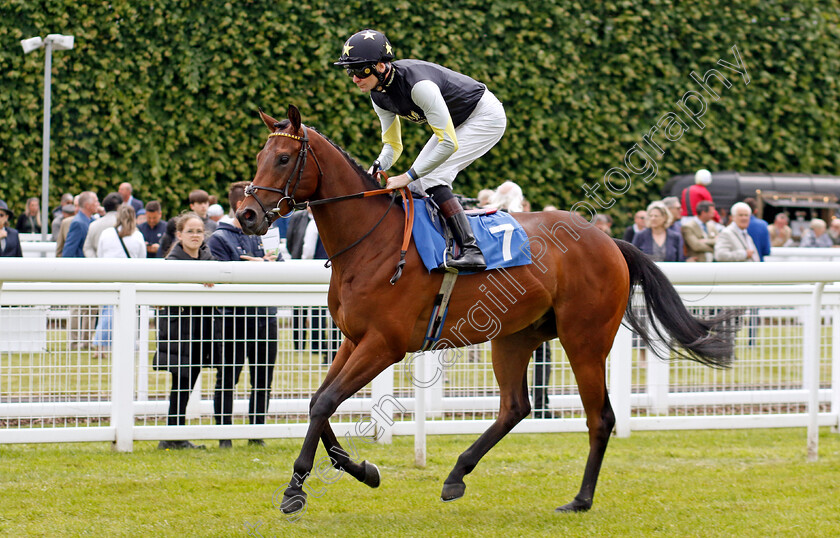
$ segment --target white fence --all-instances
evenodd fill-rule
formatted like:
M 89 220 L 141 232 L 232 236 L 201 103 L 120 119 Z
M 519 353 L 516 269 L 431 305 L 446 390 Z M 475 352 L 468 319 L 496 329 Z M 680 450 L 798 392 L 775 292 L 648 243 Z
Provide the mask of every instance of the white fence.
M 0 259 L 0 443 L 95 441 L 114 441 L 118 450 L 130 451 L 134 440 L 191 439 L 235 439 L 303 436 L 306 430 L 309 399 L 326 372 L 323 356 L 315 351 L 311 327 L 304 346 L 294 334 L 325 305 L 329 272 L 321 262 L 253 263 L 164 261 L 160 260 Z M 840 287 L 826 284 L 840 280 L 840 264 L 791 262 L 783 264 L 662 264 L 689 307 L 699 315 L 725 307 L 746 308 L 736 339 L 736 364 L 731 370 L 712 370 L 692 363 L 659 361 L 650 350 L 639 349 L 630 331 L 623 327 L 616 338 L 608 367 L 608 383 L 617 420 L 616 433 L 626 437 L 632 430 L 808 426 L 809 458 L 816 458 L 817 426 L 838 426 L 840 402 Z M 237 384 L 233 425 L 213 425 L 213 369 L 204 370 L 188 410 L 187 426 L 166 426 L 170 376 L 149 366 L 155 347 L 157 306 L 278 306 L 279 346 L 266 425 L 247 425 L 248 374 Z M 387 371 L 340 407 L 332 425 L 339 436 L 358 433 L 360 423 L 375 423 L 379 440 L 387 443 L 391 435 L 416 435 L 419 462 L 423 459 L 424 434 L 481 433 L 493 422 L 500 402 L 486 343 L 464 349 L 454 360 L 427 354 L 411 357 Z M 549 349 L 546 418 L 526 418 L 514 432 L 585 431 L 585 419 L 572 373 L 556 340 Z M 96 317 L 101 306 L 113 306 L 113 349 L 100 360 L 89 350 L 71 348 L 69 323 L 75 318 Z M 201 282 L 217 282 L 214 288 L 202 287 Z
M 766 257 L 765 261 L 775 262 L 780 261 L 840 261 L 840 248 L 810 248 L 788 247 L 772 247 L 770 255 Z M 51 241 L 41 242 L 39 234 L 22 234 L 21 241 L 23 257 L 55 257 L 55 249 L 56 243 Z
M 765 257 L 765 262 L 773 262 L 782 261 L 786 262 L 795 261 L 829 261 L 836 262 L 840 261 L 840 248 L 812 248 L 790 247 L 772 247 L 770 255 Z

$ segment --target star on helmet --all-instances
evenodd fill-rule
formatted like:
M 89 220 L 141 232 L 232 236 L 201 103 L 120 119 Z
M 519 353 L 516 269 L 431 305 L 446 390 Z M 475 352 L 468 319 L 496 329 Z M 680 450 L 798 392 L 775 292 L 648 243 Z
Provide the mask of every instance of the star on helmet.
M 343 48 L 343 55 L 346 56 L 351 52 L 349 51 L 355 47 L 353 46 L 348 44 L 350 43 L 345 43 L 344 47 Z
M 362 34 L 363 38 L 366 39 L 375 39 L 376 35 L 375 33 L 369 30 L 368 30 Z
M 386 40 L 385 46 L 386 52 L 389 54 L 393 54 L 391 45 Z

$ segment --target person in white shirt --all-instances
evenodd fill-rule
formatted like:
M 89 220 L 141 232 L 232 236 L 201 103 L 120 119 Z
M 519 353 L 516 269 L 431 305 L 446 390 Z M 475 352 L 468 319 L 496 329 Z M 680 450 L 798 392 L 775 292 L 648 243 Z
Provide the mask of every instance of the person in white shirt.
M 716 262 L 738 262 L 749 261 L 758 262 L 759 258 L 755 244 L 747 232 L 750 221 L 751 209 L 746 203 L 738 202 L 732 206 L 730 212 L 733 222 L 723 230 L 716 241 L 714 251 Z
M 146 248 L 144 239 L 141 232 L 137 228 L 134 208 L 128 205 L 120 205 L 116 212 L 116 225 L 101 231 L 97 245 L 97 258 L 146 258 Z M 94 358 L 102 358 L 105 351 L 111 348 L 111 330 L 113 314 L 113 305 L 104 305 L 101 310 L 93 341 Z
M 95 258 L 99 257 L 97 251 L 99 238 L 102 231 L 108 228 L 112 228 L 116 222 L 116 211 L 122 203 L 119 193 L 112 192 L 105 196 L 101 205 L 106 213 L 92 221 L 83 245 L 84 256 L 88 258 Z
M 97 258 L 146 258 L 145 242 L 141 232 L 137 229 L 135 211 L 131 206 L 121 205 L 116 212 L 116 221 L 115 226 L 104 229 L 100 234 L 97 245 Z

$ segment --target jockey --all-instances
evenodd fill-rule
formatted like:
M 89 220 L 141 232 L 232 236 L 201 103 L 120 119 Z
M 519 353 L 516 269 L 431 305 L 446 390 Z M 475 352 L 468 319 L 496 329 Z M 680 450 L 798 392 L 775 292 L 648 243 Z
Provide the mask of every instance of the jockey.
M 380 119 L 383 148 L 368 173 L 390 169 L 402 152 L 400 117 L 418 124 L 428 123 L 434 133 L 407 171 L 388 179 L 387 188 L 400 188 L 410 184 L 412 191 L 428 194 L 440 208 L 460 249 L 460 256 L 447 262 L 446 266 L 465 271 L 480 271 L 486 269 L 486 263 L 463 209 L 452 192 L 452 183 L 459 172 L 488 151 L 501 139 L 506 127 L 506 118 L 503 106 L 484 84 L 434 63 L 411 59 L 392 61 L 394 57 L 392 46 L 384 34 L 373 30 L 363 30 L 351 36 L 345 43 L 337 65 L 344 67 L 362 93 L 370 92 L 373 107 Z

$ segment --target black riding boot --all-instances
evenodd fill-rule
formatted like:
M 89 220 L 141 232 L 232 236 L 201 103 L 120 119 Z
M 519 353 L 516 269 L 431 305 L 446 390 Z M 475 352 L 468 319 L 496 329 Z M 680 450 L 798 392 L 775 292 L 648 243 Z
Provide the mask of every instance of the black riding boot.
M 478 272 L 486 270 L 486 261 L 477 243 L 466 215 L 459 202 L 454 198 L 444 203 L 441 208 L 456 242 L 460 248 L 459 256 L 447 261 L 446 265 L 459 271 Z

